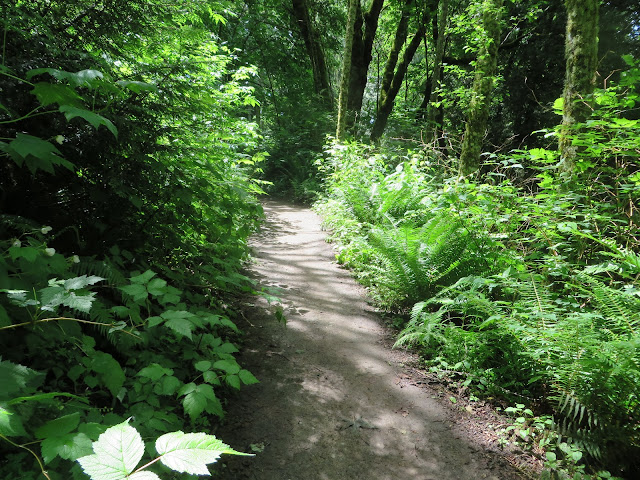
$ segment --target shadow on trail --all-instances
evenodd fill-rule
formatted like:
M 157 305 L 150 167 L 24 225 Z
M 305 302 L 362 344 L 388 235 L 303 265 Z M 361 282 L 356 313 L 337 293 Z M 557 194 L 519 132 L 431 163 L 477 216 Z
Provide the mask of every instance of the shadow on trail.
M 269 219 L 254 244 L 256 259 L 254 274 L 262 284 L 282 288 L 281 296 L 288 320 L 287 328 L 278 324 L 268 312 L 269 306 L 263 303 L 253 306 L 247 314 L 250 324 L 243 327 L 247 334 L 246 350 L 238 361 L 261 380 L 260 384 L 243 388 L 229 409 L 227 421 L 215 435 L 241 451 L 260 451 L 257 456 L 228 458 L 216 469 L 224 479 L 297 480 L 307 479 L 432 480 L 520 479 L 515 470 L 507 474 L 495 455 L 480 451 L 476 445 L 455 436 L 448 412 L 423 389 L 403 381 L 399 354 L 384 347 L 385 331 L 364 300 L 361 290 L 346 271 L 335 265 L 333 251 L 325 242 L 318 218 L 308 210 L 269 201 L 264 207 Z

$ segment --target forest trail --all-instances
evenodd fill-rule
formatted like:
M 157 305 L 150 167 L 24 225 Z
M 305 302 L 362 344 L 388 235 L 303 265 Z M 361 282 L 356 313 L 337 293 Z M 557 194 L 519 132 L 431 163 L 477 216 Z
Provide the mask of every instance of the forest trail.
M 365 300 L 364 290 L 335 261 L 334 251 L 326 242 L 319 218 L 309 209 L 268 200 L 265 204 L 267 220 L 253 240 L 254 260 L 252 270 L 257 280 L 278 290 L 287 320 L 287 327 L 273 319 L 273 308 L 262 302 L 249 306 L 246 312 L 247 324 L 238 323 L 247 334 L 245 350 L 237 360 L 260 379 L 261 383 L 243 388 L 230 406 L 226 422 L 215 434 L 241 452 L 262 451 L 254 457 L 228 457 L 214 469 L 223 479 L 280 480 L 509 480 L 524 478 L 497 453 L 488 450 L 473 438 L 482 434 L 467 432 L 460 405 L 447 406 L 425 382 L 417 382 L 409 367 L 411 356 L 389 348 L 389 333 Z

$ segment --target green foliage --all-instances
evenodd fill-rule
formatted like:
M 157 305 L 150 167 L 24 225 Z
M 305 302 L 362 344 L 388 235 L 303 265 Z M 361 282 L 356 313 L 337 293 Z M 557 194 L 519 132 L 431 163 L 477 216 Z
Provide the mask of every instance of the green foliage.
M 236 362 L 240 332 L 233 320 L 236 296 L 253 292 L 252 282 L 240 272 L 247 253 L 246 241 L 263 214 L 255 197 L 261 190 L 252 177 L 262 156 L 257 147 L 256 126 L 242 117 L 244 109 L 258 107 L 248 83 L 253 69 L 235 67 L 233 58 L 213 32 L 221 18 L 211 2 L 193 1 L 188 12 L 175 3 L 135 1 L 120 5 L 83 2 L 9 2 L 5 9 L 0 91 L 12 93 L 0 99 L 0 212 L 0 469 L 10 477 L 35 476 L 46 469 L 51 480 L 84 477 L 74 461 L 91 454 L 91 447 L 108 428 L 131 417 L 144 438 L 190 428 L 210 429 L 223 415 L 227 395 L 258 380 Z M 178 450 L 211 440 L 187 435 L 180 439 L 165 437 Z M 180 457 L 163 447 L 163 458 Z M 137 477 L 151 478 L 145 471 Z
M 77 459 L 83 470 L 93 480 L 123 480 L 127 479 L 158 480 L 159 476 L 145 468 L 158 461 L 173 471 L 196 475 L 210 475 L 207 465 L 216 462 L 222 454 L 246 455 L 232 449 L 213 436 L 202 433 L 184 433 L 180 431 L 168 433 L 161 436 L 155 441 L 155 448 L 159 456 L 152 461 L 136 469 L 144 454 L 145 448 L 144 442 L 136 429 L 128 424 L 128 420 L 106 430 L 91 446 L 94 453 Z
M 446 370 L 447 374 L 474 392 L 523 406 L 512 427 L 503 432 L 505 441 L 516 442 L 547 455 L 547 478 L 633 478 L 638 468 L 640 362 L 638 328 L 640 321 L 638 243 L 636 232 L 635 187 L 629 180 L 637 171 L 636 135 L 626 136 L 622 128 L 634 128 L 635 123 L 614 120 L 628 114 L 621 109 L 633 89 L 628 85 L 607 112 L 594 111 L 594 117 L 608 115 L 607 124 L 597 121 L 575 139 L 590 144 L 580 156 L 582 168 L 575 183 L 568 187 L 556 173 L 557 152 L 543 148 L 516 152 L 511 157 L 487 156 L 483 181 L 471 182 L 449 177 L 432 153 L 410 154 L 411 161 L 391 151 L 374 152 L 358 145 L 332 146 L 321 166 L 326 176 L 327 197 L 316 206 L 338 242 L 338 259 L 350 266 L 384 309 L 412 313 L 396 326 L 402 327 L 396 345 L 417 348 L 434 371 Z M 604 151 L 616 156 L 605 160 Z

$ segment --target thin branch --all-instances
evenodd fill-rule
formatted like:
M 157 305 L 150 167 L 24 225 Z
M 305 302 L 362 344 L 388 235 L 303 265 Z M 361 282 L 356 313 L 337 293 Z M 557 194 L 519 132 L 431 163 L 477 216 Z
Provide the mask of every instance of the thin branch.
M 48 318 L 36 320 L 32 322 L 25 322 L 2 327 L 0 327 L 0 330 L 5 330 L 38 323 L 54 321 L 75 321 L 79 323 L 91 324 L 92 325 L 112 327 L 115 325 L 113 324 L 105 323 L 86 320 L 74 318 L 64 317 L 51 317 L 53 318 Z M 123 330 L 123 333 L 130 335 L 136 338 L 136 336 L 129 332 Z
M 49 480 L 51 480 L 51 477 L 49 476 L 47 471 L 46 471 L 42 462 L 38 455 L 33 451 L 27 447 L 23 445 L 17 444 L 12 441 L 4 435 L 0 434 L 0 437 L 12 445 L 16 447 L 21 448 L 28 451 L 29 452 L 35 457 L 39 465 L 43 475 Z

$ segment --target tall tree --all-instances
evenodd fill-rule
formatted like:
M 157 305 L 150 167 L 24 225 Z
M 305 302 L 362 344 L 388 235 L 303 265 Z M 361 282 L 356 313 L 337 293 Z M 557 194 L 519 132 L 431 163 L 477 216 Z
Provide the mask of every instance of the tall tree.
M 315 92 L 323 98 L 326 104 L 330 106 L 333 99 L 327 66 L 319 32 L 311 18 L 308 5 L 307 0 L 292 0 L 293 12 L 305 44 L 312 68 Z
M 370 137 L 373 142 L 377 142 L 384 131 L 396 97 L 399 91 L 410 63 L 416 51 L 426 32 L 426 20 L 424 12 L 420 15 L 417 31 L 402 53 L 402 56 L 398 64 L 398 57 L 408 34 L 408 25 L 410 17 L 410 7 L 414 4 L 413 0 L 408 0 L 403 8 L 402 15 L 397 28 L 395 38 L 386 63 L 381 85 L 380 100 L 378 109 Z
M 589 116 L 591 109 L 587 97 L 594 91 L 597 64 L 598 38 L 599 0 L 565 0 L 565 5 L 567 12 L 567 19 L 565 43 L 566 71 L 563 98 L 563 118 L 559 141 L 559 147 L 561 158 L 561 170 L 570 175 L 574 172 L 577 149 L 572 143 L 572 138 L 571 134 L 576 124 L 584 122 Z
M 436 104 L 439 94 L 440 81 L 442 73 L 446 39 L 446 32 L 448 20 L 448 4 L 449 0 L 440 0 L 438 7 L 438 13 L 435 17 L 437 20 L 434 30 L 434 35 L 436 38 L 436 48 L 434 62 L 431 77 L 427 110 L 427 128 L 429 133 L 427 138 L 435 141 L 438 137 L 438 127 L 436 124 L 436 114 L 438 110 Z M 425 100 L 427 98 L 425 93 Z
M 472 92 L 460 159 L 460 174 L 468 175 L 479 169 L 481 151 L 488 118 L 495 73 L 497 66 L 497 57 L 500 38 L 503 0 L 483 0 L 482 9 L 482 18 L 485 37 L 480 49 L 476 63 Z
M 337 141 L 342 141 L 346 135 L 346 131 L 348 110 L 348 94 L 351 69 L 351 58 L 353 46 L 353 39 L 354 25 L 356 17 L 356 10 L 360 0 L 349 0 L 349 4 L 346 27 L 341 79 L 340 87 L 336 135 Z
M 351 59 L 351 72 L 348 96 L 348 109 L 351 113 L 349 116 L 349 128 L 353 127 L 362 108 L 364 94 L 367 84 L 369 67 L 372 60 L 372 55 L 374 40 L 376 35 L 380 13 L 384 4 L 384 0 L 372 0 L 368 10 L 363 12 L 359 1 L 357 6 L 353 37 L 353 45 Z

